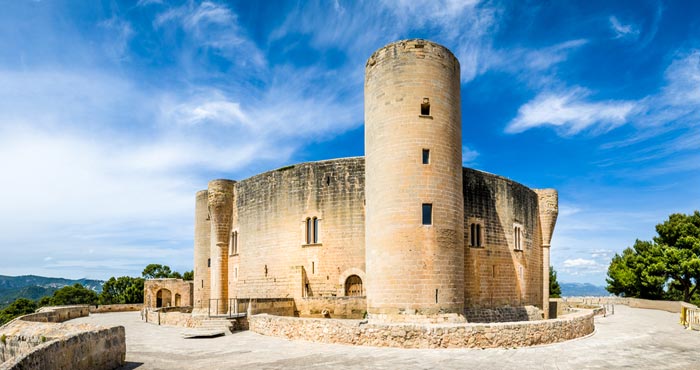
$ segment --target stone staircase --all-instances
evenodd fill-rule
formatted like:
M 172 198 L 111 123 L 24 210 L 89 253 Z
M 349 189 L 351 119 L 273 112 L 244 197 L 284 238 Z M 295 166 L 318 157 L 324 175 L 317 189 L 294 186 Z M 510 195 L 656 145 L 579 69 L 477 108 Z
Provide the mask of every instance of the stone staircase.
M 227 336 L 233 331 L 236 326 L 236 319 L 218 318 L 209 318 L 201 321 L 201 325 L 197 329 L 200 331 L 223 331 Z

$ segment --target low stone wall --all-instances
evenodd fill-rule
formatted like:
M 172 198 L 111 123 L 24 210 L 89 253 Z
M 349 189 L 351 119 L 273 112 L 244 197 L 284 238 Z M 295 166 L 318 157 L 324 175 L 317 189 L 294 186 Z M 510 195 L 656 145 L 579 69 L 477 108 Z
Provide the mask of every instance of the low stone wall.
M 283 317 L 267 315 L 256 315 L 248 318 L 249 329 L 260 334 L 298 340 L 304 340 L 327 343 L 335 343 L 389 347 L 414 348 L 497 348 L 522 347 L 559 342 L 585 336 L 594 331 L 594 319 L 592 311 L 584 311 L 560 319 L 505 323 L 477 324 L 417 324 L 381 323 L 356 320 L 345 320 Z
M 557 299 L 557 300 L 566 304 L 578 303 L 586 305 L 622 304 L 634 308 L 650 309 L 661 310 L 674 313 L 680 313 L 683 306 L 687 306 L 691 304 L 680 301 L 652 300 L 635 298 L 617 297 L 568 297 L 566 298 Z
M 166 310 L 144 308 L 141 312 L 143 321 L 157 325 L 175 326 L 191 328 L 195 328 L 200 326 L 202 321 L 208 317 L 194 316 L 191 313 L 192 307 L 184 308 L 179 308 L 171 307 Z
M 120 312 L 139 311 L 143 309 L 143 304 L 111 304 L 109 305 L 101 305 L 89 306 L 90 313 L 99 313 Z
M 271 315 L 284 316 L 294 316 L 295 312 L 295 303 L 293 298 L 258 298 L 249 300 L 248 315 L 254 315 L 262 313 L 266 313 Z M 245 302 L 241 301 L 241 305 Z
M 521 321 L 534 321 L 543 319 L 543 314 L 542 310 L 534 306 L 507 307 L 507 306 L 490 309 L 484 308 L 469 308 L 465 309 L 465 315 L 467 322 L 474 323 L 514 322 Z
M 113 369 L 123 366 L 126 352 L 124 326 L 105 327 L 83 324 L 59 323 L 69 319 L 89 315 L 88 306 L 44 307 L 41 312 L 23 316 L 0 328 L 0 370 L 17 369 Z
M 309 297 L 300 299 L 296 301 L 298 316 L 303 317 L 326 317 L 323 312 L 327 312 L 330 318 L 355 319 L 361 319 L 365 317 L 366 311 L 366 297 Z
M 75 306 L 49 306 L 40 308 L 36 313 L 25 315 L 18 319 L 24 321 L 39 322 L 58 323 L 80 317 L 85 317 L 89 315 L 89 307 L 86 305 L 77 305 Z

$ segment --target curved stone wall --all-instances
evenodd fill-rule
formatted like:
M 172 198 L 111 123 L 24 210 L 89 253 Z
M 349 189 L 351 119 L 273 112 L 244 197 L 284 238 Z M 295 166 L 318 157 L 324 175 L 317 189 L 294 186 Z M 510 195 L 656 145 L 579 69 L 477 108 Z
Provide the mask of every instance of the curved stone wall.
M 318 342 L 387 347 L 416 348 L 502 348 L 523 347 L 560 342 L 589 335 L 594 331 L 594 315 L 589 309 L 559 319 L 506 323 L 476 324 L 422 324 L 380 323 L 355 320 L 296 318 L 265 315 L 255 315 L 248 318 L 250 330 L 260 334 L 298 340 L 305 340 Z
M 501 321 L 516 321 L 522 313 L 520 308 L 526 306 L 536 306 L 543 309 L 543 258 L 537 193 L 521 184 L 503 177 L 467 168 L 463 168 L 464 199 L 465 293 L 465 310 L 468 322 L 489 321 L 481 315 L 485 308 L 512 307 L 511 313 L 505 311 Z M 481 225 L 481 241 L 478 246 L 472 246 L 471 224 Z M 516 249 L 515 232 L 516 225 L 521 231 L 521 250 Z

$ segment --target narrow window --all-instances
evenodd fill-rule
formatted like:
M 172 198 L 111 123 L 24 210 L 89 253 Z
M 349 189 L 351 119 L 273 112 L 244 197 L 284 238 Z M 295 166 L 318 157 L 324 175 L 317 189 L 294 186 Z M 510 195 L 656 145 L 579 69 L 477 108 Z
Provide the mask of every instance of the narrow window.
M 438 301 L 438 289 L 436 289 L 435 292 L 435 302 L 437 305 Z
M 316 217 L 314 217 L 313 220 L 313 243 L 315 244 L 319 242 L 319 219 Z
M 422 163 L 425 164 L 429 164 L 430 162 L 430 150 L 428 149 L 423 149 L 422 152 Z
M 201 280 L 201 286 L 203 289 L 203 280 Z
M 476 224 L 472 223 L 471 225 L 470 223 L 470 246 L 476 246 L 475 237 L 475 228 Z
M 312 274 L 315 274 L 315 263 L 316 262 L 312 261 Z
M 432 225 L 432 204 L 422 204 L 422 224 L 425 225 Z
M 305 223 L 306 231 L 305 243 L 307 244 L 311 244 L 312 236 L 312 226 L 311 219 L 309 218 L 307 218 Z
M 209 267 L 211 267 L 211 261 L 210 257 L 207 261 L 208 268 Z
M 428 99 L 427 97 L 423 99 L 423 103 L 421 105 L 421 115 L 428 116 L 430 115 L 430 106 L 429 97 Z
M 268 267 L 266 264 L 264 267 L 264 272 L 266 278 L 268 275 Z
M 521 228 L 517 226 L 514 229 L 514 236 L 515 250 L 522 250 L 521 237 Z
M 481 239 L 482 241 L 481 232 L 481 226 L 480 224 L 476 224 L 476 246 L 482 246 L 482 244 Z
M 234 255 L 238 254 L 237 243 L 237 235 L 238 235 L 237 231 L 233 231 L 231 235 L 230 246 L 229 251 L 229 255 Z

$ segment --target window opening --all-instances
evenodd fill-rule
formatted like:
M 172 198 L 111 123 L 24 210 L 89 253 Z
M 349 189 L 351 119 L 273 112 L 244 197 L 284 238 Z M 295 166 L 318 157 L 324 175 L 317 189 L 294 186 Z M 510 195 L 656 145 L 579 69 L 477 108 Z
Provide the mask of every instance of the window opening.
M 522 250 L 521 237 L 521 228 L 518 226 L 517 225 L 514 229 L 514 237 L 515 249 L 518 250 Z
M 312 261 L 312 274 L 315 274 L 315 263 L 316 262 Z
M 428 149 L 423 149 L 422 152 L 422 163 L 425 164 L 429 164 L 430 158 L 430 150 Z
M 312 225 L 311 220 L 312 219 L 308 218 L 306 220 L 306 244 L 311 244 L 312 236 L 311 238 L 312 230 Z
M 266 278 L 268 275 L 268 267 L 266 264 L 264 267 L 264 272 Z
M 314 217 L 313 220 L 313 243 L 315 244 L 319 242 L 319 219 L 316 217 Z
M 238 254 L 237 242 L 237 238 L 238 234 L 237 231 L 235 231 L 231 233 L 230 248 L 229 254 L 232 255 Z
M 423 205 L 422 203 L 422 224 L 425 225 L 432 225 L 432 204 L 428 204 L 424 203 Z
M 421 105 L 421 115 L 428 116 L 430 115 L 430 106 L 429 97 L 428 99 L 427 97 L 423 99 L 423 103 Z
M 438 289 L 436 289 L 435 292 L 435 302 L 437 305 L 438 301 Z
M 470 246 L 477 247 L 478 247 L 482 246 L 481 237 L 481 225 L 476 223 L 472 223 L 470 226 Z
M 211 260 L 212 259 L 208 258 L 207 263 L 208 267 L 211 267 Z

